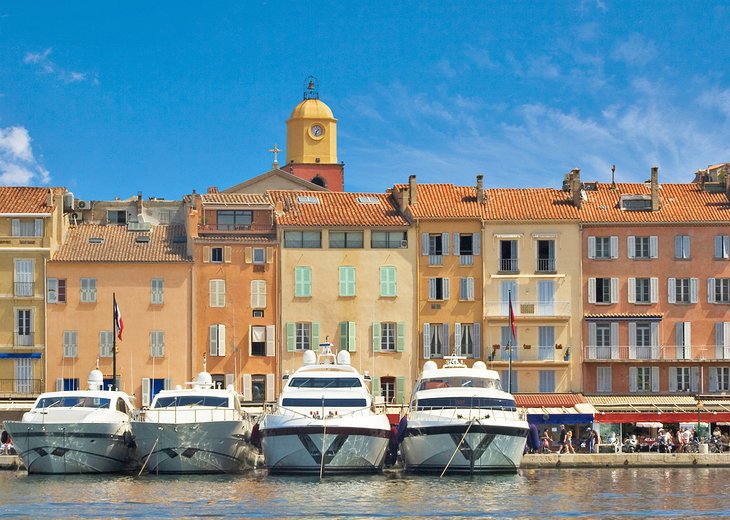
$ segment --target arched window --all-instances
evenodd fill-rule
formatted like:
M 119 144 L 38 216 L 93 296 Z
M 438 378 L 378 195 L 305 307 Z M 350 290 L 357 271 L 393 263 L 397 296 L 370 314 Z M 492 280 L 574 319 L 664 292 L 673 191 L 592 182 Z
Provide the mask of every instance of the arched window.
M 326 187 L 327 184 L 325 179 L 319 175 L 317 175 L 310 181 L 314 184 L 318 185 L 322 187 Z

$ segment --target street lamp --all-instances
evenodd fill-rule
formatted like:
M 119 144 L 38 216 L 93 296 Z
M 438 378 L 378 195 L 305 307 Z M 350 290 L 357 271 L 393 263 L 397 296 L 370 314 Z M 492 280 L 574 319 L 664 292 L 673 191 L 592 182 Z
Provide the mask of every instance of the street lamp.
M 701 411 L 704 406 L 702 401 L 700 400 L 699 396 L 696 397 L 697 403 L 697 431 L 698 439 L 700 434 L 701 416 Z

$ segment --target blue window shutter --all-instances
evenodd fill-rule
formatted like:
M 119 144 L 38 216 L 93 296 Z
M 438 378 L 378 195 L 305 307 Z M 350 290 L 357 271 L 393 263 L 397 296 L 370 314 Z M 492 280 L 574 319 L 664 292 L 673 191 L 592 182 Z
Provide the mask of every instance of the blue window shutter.
M 476 257 L 480 255 L 481 245 L 481 234 L 479 233 L 475 233 L 473 234 L 473 238 L 472 245 L 473 253 Z
M 474 338 L 473 336 L 474 344 L 474 359 L 481 359 L 481 348 L 480 327 L 480 323 L 474 323 Z
M 449 233 L 442 233 L 442 247 L 443 255 L 445 256 L 449 255 Z
M 422 255 L 424 256 L 428 256 L 430 252 L 430 247 L 429 234 L 427 233 L 422 233 Z
M 453 233 L 453 253 L 456 257 L 460 255 L 460 234 L 458 233 Z
M 430 359 L 431 355 L 430 350 L 430 323 L 425 323 L 423 327 L 423 355 L 424 359 Z

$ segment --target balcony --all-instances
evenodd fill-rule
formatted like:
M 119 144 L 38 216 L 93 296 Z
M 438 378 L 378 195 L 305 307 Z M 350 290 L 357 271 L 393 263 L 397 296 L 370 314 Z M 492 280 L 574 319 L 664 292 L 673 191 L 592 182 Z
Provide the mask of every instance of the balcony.
M 538 258 L 537 262 L 537 266 L 536 273 L 556 273 L 556 262 L 554 258 Z
M 443 256 L 439 254 L 439 255 L 432 254 L 430 255 L 429 256 L 429 265 L 432 266 L 439 266 L 443 265 Z
M 271 234 L 275 231 L 272 225 L 237 224 L 236 224 L 200 224 L 198 227 L 199 234 L 213 234 L 236 235 Z
M 27 347 L 34 346 L 34 333 L 20 333 L 16 332 L 14 335 L 14 346 L 19 347 Z
M 474 261 L 474 257 L 471 255 L 466 255 L 462 254 L 461 256 L 460 254 L 460 265 L 463 266 L 469 266 L 473 265 Z
M 652 346 L 645 347 L 620 345 L 622 346 L 584 346 L 584 361 L 589 362 L 644 361 L 670 361 L 685 362 L 712 361 L 730 361 L 730 347 L 711 345 L 696 345 L 679 347 L 674 345 Z
M 34 282 L 14 282 L 14 296 L 19 297 L 30 297 L 34 296 Z
M 42 392 L 42 380 L 38 379 L 32 379 L 28 380 L 22 379 L 0 379 L 0 396 L 4 397 L 19 398 L 28 398 L 35 397 Z
M 512 301 L 515 317 L 543 318 L 550 317 L 569 318 L 571 313 L 571 302 L 565 301 L 554 301 L 550 302 L 540 301 L 522 301 L 516 302 Z M 509 305 L 507 301 L 486 301 L 485 306 L 486 318 L 499 317 L 509 317 Z
M 501 258 L 499 261 L 499 272 L 504 273 L 518 273 L 519 271 L 518 260 L 510 258 Z
M 519 345 L 512 348 L 512 363 L 529 362 L 566 362 L 570 360 L 569 348 L 565 347 L 557 348 L 553 345 L 547 346 Z M 509 363 L 510 350 L 505 345 L 492 345 L 491 347 L 487 346 L 488 360 L 497 363 L 502 362 Z
M 5 247 L 16 247 L 20 248 L 27 247 L 44 247 L 44 237 L 37 237 L 31 236 L 27 237 L 11 236 L 0 236 L 0 246 Z

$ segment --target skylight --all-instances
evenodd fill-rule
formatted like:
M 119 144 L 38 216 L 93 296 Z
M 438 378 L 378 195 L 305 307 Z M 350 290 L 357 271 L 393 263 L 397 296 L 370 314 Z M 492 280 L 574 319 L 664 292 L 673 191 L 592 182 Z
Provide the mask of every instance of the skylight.
M 377 197 L 371 196 L 358 196 L 357 199 L 358 203 L 363 204 L 377 204 L 379 203 L 379 199 Z
M 100 244 L 104 243 L 104 238 L 100 237 L 91 237 L 87 240 L 92 244 Z
M 318 198 L 314 196 L 297 196 L 297 202 L 301 204 L 319 204 L 320 202 Z

